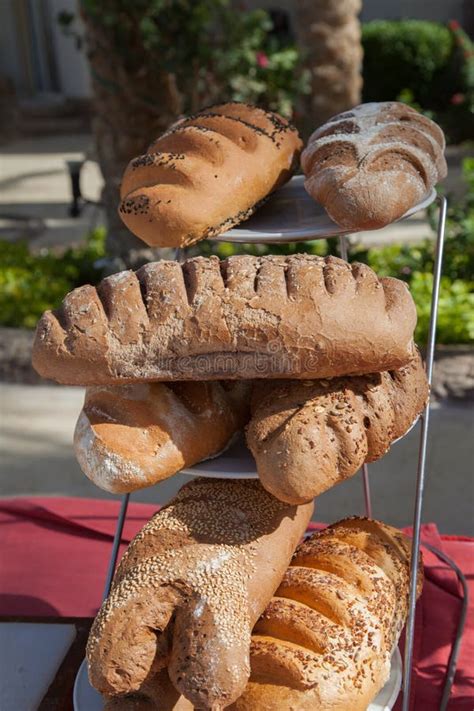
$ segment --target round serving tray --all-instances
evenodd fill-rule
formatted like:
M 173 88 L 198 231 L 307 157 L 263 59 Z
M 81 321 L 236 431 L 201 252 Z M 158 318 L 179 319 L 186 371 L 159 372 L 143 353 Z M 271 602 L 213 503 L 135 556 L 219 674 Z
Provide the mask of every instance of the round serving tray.
M 400 653 L 397 647 L 392 657 L 390 677 L 386 684 L 379 693 L 374 701 L 368 706 L 367 711 L 390 711 L 393 707 L 400 691 L 402 678 L 402 663 Z M 81 663 L 74 685 L 73 697 L 74 711 L 103 711 L 104 706 L 102 698 L 93 688 L 89 683 L 86 660 Z
M 315 240 L 343 235 L 354 231 L 343 229 L 331 220 L 323 207 L 310 197 L 304 188 L 304 176 L 299 175 L 293 177 L 287 184 L 275 191 L 261 207 L 247 220 L 241 223 L 236 227 L 212 239 L 223 242 L 246 243 L 279 243 Z M 424 199 L 407 211 L 401 219 L 405 219 L 431 204 L 437 198 L 434 188 Z
M 191 476 L 200 476 L 210 478 L 253 479 L 258 479 L 255 461 L 250 451 L 246 445 L 243 432 L 231 446 L 215 458 L 205 460 L 189 468 L 183 469 L 181 473 Z M 417 418 L 403 435 L 392 442 L 391 446 L 405 437 L 414 427 L 419 419 Z

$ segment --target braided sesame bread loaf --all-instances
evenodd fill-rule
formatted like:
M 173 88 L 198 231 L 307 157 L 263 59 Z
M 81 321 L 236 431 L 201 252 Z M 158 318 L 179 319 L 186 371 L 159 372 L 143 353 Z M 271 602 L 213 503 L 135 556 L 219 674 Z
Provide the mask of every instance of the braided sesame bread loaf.
M 131 543 L 118 568 L 109 597 L 104 603 L 91 629 L 87 650 L 90 681 L 97 690 L 108 696 L 140 691 L 155 672 L 167 667 L 174 686 L 199 709 L 219 710 L 234 701 L 243 691 L 249 675 L 250 632 L 280 582 L 293 553 L 310 519 L 313 508 L 312 504 L 296 507 L 284 504 L 267 493 L 257 481 L 195 479 L 181 489 L 171 503 L 154 516 Z
M 229 709 L 237 711 L 364 711 L 388 679 L 391 656 L 407 616 L 409 587 L 410 541 L 400 531 L 376 521 L 355 518 L 344 520 L 316 534 L 299 546 L 281 585 L 254 629 L 251 650 L 251 678 L 244 693 Z M 422 585 L 422 562 L 420 557 L 419 593 Z
M 44 314 L 39 323 L 33 349 L 33 365 L 40 374 L 63 383 L 89 385 L 158 380 L 208 380 L 264 378 L 312 378 L 364 373 L 397 368 L 407 363 L 413 352 L 412 338 L 416 320 L 415 305 L 404 282 L 388 277 L 379 279 L 368 266 L 348 263 L 335 257 L 321 257 L 299 254 L 290 256 L 237 256 L 226 259 L 196 257 L 183 263 L 162 261 L 145 265 L 138 272 L 126 271 L 104 279 L 97 287 L 83 286 L 67 295 L 59 309 Z
M 397 102 L 363 104 L 334 117 L 313 133 L 302 155 L 302 166 L 306 176 L 305 187 L 309 194 L 324 206 L 331 218 L 346 230 L 378 229 L 401 217 L 405 212 L 423 199 L 438 181 L 443 179 L 448 171 L 443 153 L 445 145 L 443 132 L 435 123 L 407 105 Z
M 250 657 L 251 677 L 242 696 L 228 707 L 230 711 L 365 711 L 388 678 L 392 654 L 407 616 L 409 583 L 410 541 L 399 531 L 378 521 L 350 517 L 313 535 L 299 546 L 277 591 L 253 629 Z M 112 699 L 106 704 L 106 711 L 192 711 L 194 707 L 173 688 L 165 669 L 161 670 L 136 693 Z M 420 556 L 419 566 L 418 595 L 422 586 L 422 565 Z
M 217 455 L 229 445 L 234 435 L 246 424 L 249 415 L 250 381 L 139 383 L 127 385 L 90 387 L 86 391 L 85 401 L 75 429 L 74 442 L 76 457 L 84 473 L 100 488 L 113 493 L 129 492 L 152 485 L 200 461 Z
M 242 103 L 232 102 L 210 107 L 177 122 L 163 135 L 153 142 L 146 154 L 130 161 L 122 180 L 119 214 L 129 229 L 149 245 L 163 247 L 186 246 L 204 238 L 220 234 L 248 217 L 266 196 L 289 179 L 297 165 L 302 143 L 296 130 L 282 116 Z
M 330 380 L 257 382 L 252 395 L 252 416 L 247 428 L 247 443 L 255 459 L 261 483 L 271 493 L 283 501 L 298 503 L 309 500 L 355 474 L 363 463 L 377 460 L 387 451 L 391 443 L 405 433 L 423 409 L 428 396 L 428 384 L 420 355 L 418 352 L 408 365 L 393 371 Z

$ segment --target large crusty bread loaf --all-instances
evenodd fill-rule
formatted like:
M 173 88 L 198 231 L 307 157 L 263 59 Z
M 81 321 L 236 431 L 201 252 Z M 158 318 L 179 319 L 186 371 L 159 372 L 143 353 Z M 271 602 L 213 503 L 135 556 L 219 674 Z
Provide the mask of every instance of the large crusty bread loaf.
M 137 272 L 126 271 L 104 279 L 97 287 L 83 286 L 69 293 L 58 310 L 45 313 L 39 323 L 33 349 L 33 365 L 40 374 L 63 383 L 88 385 L 160 380 L 209 380 L 263 378 L 312 378 L 364 373 L 392 369 L 406 364 L 412 355 L 416 310 L 407 286 L 399 280 L 387 277 L 379 279 L 368 266 L 348 263 L 335 257 L 321 257 L 299 254 L 286 257 L 235 256 L 222 261 L 215 257 L 190 259 L 182 264 L 164 261 L 147 264 Z
M 363 463 L 377 460 L 387 451 L 391 443 L 406 432 L 422 410 L 427 400 L 429 388 L 421 357 L 418 352 L 409 364 L 397 370 L 360 376 L 311 381 L 258 381 L 252 395 L 252 415 L 247 428 L 247 443 L 255 459 L 261 483 L 269 492 L 283 501 L 298 503 L 309 500 L 355 474 Z
M 248 422 L 251 382 L 247 381 L 214 382 L 142 383 L 126 385 L 89 387 L 86 392 L 85 401 L 76 426 L 74 440 L 76 457 L 84 473 L 99 487 L 113 493 L 129 492 L 152 485 L 204 459 L 216 456 L 229 445 L 233 437 Z
M 438 181 L 443 179 L 447 174 L 446 162 L 443 154 L 445 143 L 443 132 L 435 123 L 407 105 L 397 102 L 363 104 L 334 117 L 313 133 L 302 155 L 302 166 L 306 176 L 305 187 L 310 195 L 324 206 L 331 218 L 342 227 L 348 230 L 377 229 L 403 216 L 405 212 L 423 199 Z
M 253 630 L 251 648 L 251 677 L 242 696 L 228 707 L 229 711 L 365 711 L 388 678 L 391 656 L 407 616 L 409 584 L 410 541 L 400 531 L 377 521 L 350 517 L 314 535 L 299 546 L 279 587 Z M 110 700 L 106 707 L 107 711 L 192 711 L 194 707 L 173 688 L 165 669 L 148 679 L 139 692 Z M 419 563 L 418 595 L 422 586 L 421 556 Z
M 126 170 L 122 180 L 119 214 L 129 229 L 149 245 L 165 247 L 189 245 L 201 239 L 223 233 L 249 216 L 266 196 L 289 179 L 297 165 L 302 143 L 296 130 L 281 116 L 244 103 L 231 102 L 207 108 L 194 115 L 179 121 L 151 145 L 146 154 L 132 160 Z
M 106 696 L 140 691 L 154 673 L 167 666 L 173 685 L 199 709 L 217 711 L 235 700 L 243 691 L 249 675 L 249 653 L 252 628 L 281 581 L 293 553 L 310 519 L 313 508 L 312 504 L 296 507 L 284 504 L 267 493 L 257 481 L 195 479 L 181 489 L 171 503 L 154 516 L 131 543 L 117 570 L 109 597 L 104 603 L 91 629 L 87 650 L 90 680 L 94 687 Z
M 254 629 L 251 652 L 251 679 L 243 695 L 230 707 L 231 711 L 348 711 L 364 711 L 388 679 L 391 655 L 407 617 L 409 586 L 410 541 L 400 531 L 376 521 L 355 518 L 344 520 L 313 536 L 298 548 L 280 587 Z M 422 566 L 420 559 L 419 595 L 422 583 Z

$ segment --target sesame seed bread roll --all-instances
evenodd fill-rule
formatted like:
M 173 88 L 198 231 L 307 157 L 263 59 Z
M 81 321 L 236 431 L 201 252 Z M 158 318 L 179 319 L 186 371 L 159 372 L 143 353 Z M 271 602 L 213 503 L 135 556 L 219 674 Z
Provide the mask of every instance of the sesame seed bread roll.
M 393 441 L 404 435 L 422 411 L 428 398 L 429 388 L 421 357 L 418 351 L 409 364 L 397 370 L 367 375 L 311 381 L 257 381 L 252 396 L 252 415 L 246 430 L 247 444 L 255 459 L 260 481 L 267 490 L 281 500 L 295 504 L 310 500 L 355 474 L 365 462 L 375 461 L 384 455 Z
M 355 517 L 343 520 L 313 535 L 299 546 L 277 590 L 253 629 L 250 654 L 251 676 L 243 694 L 236 702 L 227 707 L 229 711 L 365 711 L 389 678 L 391 657 L 407 617 L 409 588 L 410 540 L 401 532 L 378 521 Z M 175 690 L 165 669 L 149 679 L 139 692 L 108 701 L 105 711 L 192 711 L 194 707 Z M 422 560 L 419 556 L 418 596 L 421 592 L 423 577 Z
M 139 383 L 126 385 L 89 387 L 86 391 L 85 401 L 75 429 L 74 444 L 76 457 L 84 473 L 99 487 L 112 493 L 124 493 L 150 486 L 202 460 L 216 456 L 228 447 L 236 433 L 240 431 L 248 421 L 251 381 L 217 381 L 213 382 Z
M 151 247 L 180 247 L 187 246 L 205 238 L 223 233 L 252 214 L 261 201 L 290 178 L 297 165 L 302 143 L 295 128 L 278 114 L 242 103 L 232 102 L 209 107 L 176 123 L 150 146 L 146 154 L 133 159 L 125 170 L 121 186 L 120 217 L 131 231 Z
M 84 286 L 70 292 L 57 310 L 45 312 L 38 325 L 33 348 L 33 364 L 39 374 L 65 384 L 97 385 L 144 381 L 246 379 L 259 378 L 322 378 L 389 370 L 406 365 L 413 353 L 413 334 L 416 322 L 416 307 L 405 283 L 389 277 L 380 278 L 366 265 L 349 263 L 337 258 L 299 254 L 288 256 L 234 256 L 222 261 L 215 257 L 196 257 L 182 263 L 163 261 L 147 264 L 137 272 L 127 271 L 105 278 L 97 287 Z
M 444 155 L 445 141 L 441 127 L 412 108 L 400 102 L 364 103 L 337 115 L 316 130 L 311 136 L 301 158 L 302 167 L 306 177 L 305 188 L 314 199 L 323 205 L 331 218 L 345 230 L 378 229 L 400 218 L 412 207 L 421 201 L 448 172 Z
M 174 687 L 198 709 L 218 711 L 231 703 L 243 692 L 250 673 L 249 656 L 251 630 L 281 581 L 293 553 L 311 518 L 313 503 L 297 507 L 284 504 L 267 493 L 257 481 L 195 479 L 181 489 L 171 503 L 156 514 L 131 543 L 117 570 L 109 596 L 102 606 L 91 630 L 87 650 L 90 681 L 97 690 L 107 696 L 141 693 L 152 676 L 166 667 Z

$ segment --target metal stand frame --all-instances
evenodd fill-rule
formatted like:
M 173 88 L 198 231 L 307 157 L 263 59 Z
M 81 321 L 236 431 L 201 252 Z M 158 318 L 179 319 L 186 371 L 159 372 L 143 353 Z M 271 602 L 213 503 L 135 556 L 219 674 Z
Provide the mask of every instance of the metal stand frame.
M 420 445 L 419 449 L 411 558 L 409 608 L 407 624 L 403 676 L 404 680 L 403 693 L 403 711 L 409 711 L 412 667 L 418 569 L 417 563 L 420 549 L 420 535 L 424 488 L 429 424 L 429 398 L 421 417 Z M 436 329 L 447 210 L 447 199 L 443 196 L 436 197 L 439 208 L 439 213 L 433 272 L 433 286 L 429 332 L 425 364 L 428 383 L 431 386 L 436 337 Z M 105 598 L 109 592 L 115 568 L 130 495 L 126 494 L 122 498 L 122 503 L 117 523 L 107 576 L 104 595 Z M 446 709 L 454 677 L 460 641 L 465 619 L 467 599 L 467 589 L 464 584 L 465 598 L 457 635 L 450 658 L 441 707 L 442 711 Z M 371 518 L 372 512 L 370 485 L 367 465 L 363 464 L 362 473 L 366 516 Z M 348 255 L 348 242 L 346 234 L 338 237 L 340 256 L 347 261 Z M 439 551 L 433 551 L 453 567 L 462 581 L 462 574 L 450 560 Z M 176 261 L 181 261 L 182 251 L 178 249 L 175 256 Z
M 430 407 L 430 399 L 429 396 L 421 419 L 420 443 L 418 463 L 411 558 L 409 609 L 406 631 L 404 666 L 403 711 L 409 711 L 411 683 L 416 603 L 416 595 L 418 576 L 418 561 L 420 546 L 420 538 L 421 520 L 424 488 Z M 439 214 L 433 273 L 433 287 L 431 305 L 429 333 L 425 364 L 428 383 L 431 388 L 434 355 L 436 339 L 436 330 L 445 232 L 447 208 L 447 202 L 445 196 L 438 196 Z

